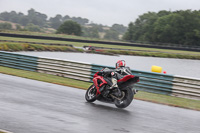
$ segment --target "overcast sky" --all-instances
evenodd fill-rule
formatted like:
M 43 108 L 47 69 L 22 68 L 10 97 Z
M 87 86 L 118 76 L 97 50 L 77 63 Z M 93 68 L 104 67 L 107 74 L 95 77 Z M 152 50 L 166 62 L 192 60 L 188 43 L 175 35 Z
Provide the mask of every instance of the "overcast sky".
M 79 17 L 86 18 L 95 23 L 106 25 L 110 26 L 116 23 L 118 24 L 122 24 L 126 26 L 132 21 L 134 22 L 136 18 L 140 15 L 149 11 L 157 12 L 161 10 L 172 10 L 170 11 L 190 9 L 195 10 L 200 10 L 200 0 L 0 0 L 0 12 L 8 11 L 9 12 L 13 10 L 17 12 L 21 12 L 27 15 L 27 11 L 32 8 L 39 12 L 46 14 L 49 17 L 53 17 L 57 14 L 61 14 L 62 16 L 67 15 L 71 17 Z

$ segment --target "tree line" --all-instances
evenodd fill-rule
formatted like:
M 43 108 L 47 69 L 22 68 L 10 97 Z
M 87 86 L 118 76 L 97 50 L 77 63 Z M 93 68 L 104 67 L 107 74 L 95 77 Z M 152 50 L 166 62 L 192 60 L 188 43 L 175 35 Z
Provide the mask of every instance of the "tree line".
M 38 32 L 43 31 L 40 29 L 48 28 L 52 28 L 58 31 L 55 32 L 58 33 L 64 33 L 69 34 L 80 35 L 85 37 L 100 38 L 102 32 L 104 34 L 103 38 L 110 39 L 112 40 L 115 39 L 119 40 L 119 35 L 120 35 L 124 34 L 127 28 L 127 27 L 124 26 L 119 24 L 114 24 L 111 27 L 105 26 L 101 24 L 90 23 L 89 19 L 85 18 L 77 17 L 71 17 L 68 15 L 63 16 L 59 14 L 55 15 L 55 17 L 50 17 L 49 20 L 47 15 L 36 11 L 33 9 L 29 9 L 27 15 L 26 15 L 20 12 L 18 13 L 14 11 L 8 12 L 4 12 L 0 13 L 0 20 L 7 21 L 19 24 L 16 29 L 19 30 L 37 31 Z M 12 29 L 12 26 L 7 23 L 6 24 L 4 23 L 5 24 L 0 24 L 0 29 L 4 28 L 5 29 Z M 75 28 L 77 29 L 75 29 L 66 27 L 71 26 Z M 65 28 L 69 31 L 65 31 L 61 29 Z M 65 26 L 62 25 L 64 24 Z
M 168 43 L 176 45 L 179 44 L 190 46 L 200 46 L 200 11 L 185 10 L 173 11 L 168 11 L 164 10 L 157 12 L 151 12 L 145 13 L 141 15 L 133 22 L 129 23 L 128 28 L 120 24 L 114 24 L 111 26 L 105 26 L 101 24 L 90 23 L 89 19 L 78 17 L 71 17 L 67 15 L 63 16 L 58 14 L 54 17 L 50 17 L 49 20 L 47 15 L 36 11 L 33 9 L 29 9 L 27 15 L 20 13 L 16 13 L 15 11 L 7 12 L 0 13 L 0 20 L 13 22 L 20 24 L 16 26 L 17 31 L 18 30 L 40 31 L 44 28 L 51 28 L 55 29 L 56 33 L 61 33 L 81 36 L 95 38 L 101 38 L 113 40 L 120 40 L 119 36 L 123 36 L 121 40 L 132 42 L 136 42 L 149 43 L 164 45 Z M 7 23 L 0 23 L 0 29 L 12 29 L 11 25 Z
M 26 15 L 20 12 L 18 13 L 14 11 L 8 12 L 6 12 L 0 13 L 0 20 L 13 22 L 16 23 L 21 24 L 19 25 L 25 26 L 31 23 L 38 26 L 43 27 L 50 27 L 56 29 L 65 21 L 70 20 L 74 21 L 82 25 L 83 25 L 89 22 L 89 20 L 85 18 L 77 17 L 71 17 L 67 15 L 64 16 L 60 15 L 59 14 L 54 17 L 49 17 L 51 18 L 47 19 L 48 17 L 47 15 L 36 11 L 34 9 L 30 9 L 29 11 L 28 9 L 28 14 Z
M 171 12 L 172 11 L 168 11 L 162 10 L 164 11 L 155 12 L 151 12 L 145 13 L 137 18 L 135 22 L 130 22 L 127 30 L 123 37 L 124 40 L 132 42 L 143 42 L 160 43 L 164 43 L 179 44 L 191 46 L 200 46 L 200 11 L 183 10 Z

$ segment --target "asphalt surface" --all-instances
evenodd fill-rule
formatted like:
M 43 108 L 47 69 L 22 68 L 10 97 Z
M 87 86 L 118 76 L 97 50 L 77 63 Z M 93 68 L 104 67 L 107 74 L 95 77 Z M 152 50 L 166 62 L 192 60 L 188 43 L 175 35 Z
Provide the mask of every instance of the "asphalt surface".
M 16 133 L 200 133 L 200 111 L 191 110 L 173 107 L 137 100 L 133 100 L 132 104 L 125 109 L 119 109 L 111 104 L 102 103 L 97 101 L 94 103 L 87 103 L 84 98 L 85 90 L 62 86 L 38 81 L 17 77 L 8 75 L 0 74 L 0 129 L 7 130 Z

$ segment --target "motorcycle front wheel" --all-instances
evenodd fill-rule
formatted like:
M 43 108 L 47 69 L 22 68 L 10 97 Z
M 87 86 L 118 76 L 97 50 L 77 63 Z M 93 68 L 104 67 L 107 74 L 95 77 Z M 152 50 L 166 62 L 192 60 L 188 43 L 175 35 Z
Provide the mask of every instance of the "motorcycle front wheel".
M 132 101 L 134 96 L 133 92 L 131 88 L 126 88 L 128 89 L 122 90 L 125 94 L 124 98 L 121 100 L 115 99 L 114 102 L 116 107 L 121 108 L 127 108 L 125 107 L 129 106 Z
M 94 84 L 90 86 L 87 90 L 85 96 L 86 101 L 90 102 L 94 102 L 97 98 L 96 94 L 97 90 L 96 92 L 96 87 L 94 85 Z

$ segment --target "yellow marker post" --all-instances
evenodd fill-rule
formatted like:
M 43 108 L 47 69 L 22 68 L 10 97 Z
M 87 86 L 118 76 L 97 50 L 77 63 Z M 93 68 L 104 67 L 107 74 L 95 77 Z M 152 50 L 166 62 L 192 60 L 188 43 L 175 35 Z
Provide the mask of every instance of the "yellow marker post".
M 151 68 L 152 73 L 153 72 L 162 73 L 162 67 L 158 66 L 154 66 L 154 64 Z

